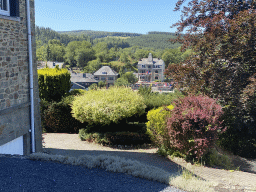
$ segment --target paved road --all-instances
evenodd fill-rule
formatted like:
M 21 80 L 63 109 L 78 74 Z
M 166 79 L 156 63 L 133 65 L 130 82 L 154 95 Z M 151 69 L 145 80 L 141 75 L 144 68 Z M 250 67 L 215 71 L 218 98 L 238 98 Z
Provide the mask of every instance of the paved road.
M 160 191 L 165 192 L 169 191 L 174 192 L 181 192 L 183 191 L 158 182 L 134 177 L 123 173 L 114 173 L 105 171 L 102 169 L 95 168 L 91 169 L 79 166 L 75 166 L 57 163 L 55 162 L 35 161 L 23 158 L 13 158 L 2 156 L 0 159 L 0 191 L 20 191 L 24 192 L 31 191 L 42 192 L 59 191 L 63 192 L 68 191 L 92 191 L 97 192 L 101 191 L 110 192 L 148 192 L 156 192 Z

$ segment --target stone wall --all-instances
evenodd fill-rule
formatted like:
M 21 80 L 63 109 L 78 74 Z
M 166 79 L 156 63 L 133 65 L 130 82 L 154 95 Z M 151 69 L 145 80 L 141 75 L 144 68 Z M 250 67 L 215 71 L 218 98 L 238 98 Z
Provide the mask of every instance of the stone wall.
M 30 97 L 29 74 L 28 47 L 28 42 L 26 10 L 26 0 L 19 0 L 19 17 L 15 18 L 11 18 L 0 16 L 0 146 L 18 137 L 23 136 L 24 142 L 24 153 L 28 155 L 31 151 L 30 140 L 30 135 L 29 131 L 30 127 Z M 35 30 L 34 7 L 34 0 L 30 0 L 31 12 L 31 18 L 33 57 L 34 88 L 35 118 L 36 149 L 36 151 L 42 151 L 42 135 L 40 118 L 39 97 L 37 71 L 36 60 L 36 47 L 34 34 Z

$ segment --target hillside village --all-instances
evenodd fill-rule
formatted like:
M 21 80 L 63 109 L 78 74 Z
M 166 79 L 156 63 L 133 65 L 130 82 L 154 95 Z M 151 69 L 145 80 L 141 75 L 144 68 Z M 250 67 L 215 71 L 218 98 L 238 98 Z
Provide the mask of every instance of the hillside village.
M 149 53 L 148 58 L 143 58 L 139 61 L 137 66 L 138 73 L 133 73 L 134 77 L 138 79 L 138 81 L 134 83 L 129 85 L 134 89 L 138 89 L 139 85 L 148 86 L 152 85 L 152 91 L 157 92 L 166 92 L 173 91 L 173 82 L 164 83 L 165 78 L 164 76 L 165 64 L 163 60 L 159 58 L 153 58 L 151 53 Z M 93 84 L 99 84 L 99 82 L 104 82 L 106 87 L 109 87 L 115 85 L 115 81 L 121 76 L 109 66 L 105 65 L 107 66 L 103 66 L 94 73 L 83 73 L 75 72 L 71 69 L 69 69 L 71 76 L 71 80 L 72 86 L 70 90 L 79 89 L 83 89 L 87 90 Z M 60 68 L 63 68 L 65 62 L 54 62 L 49 61 L 45 62 L 41 62 L 38 66 L 38 70 L 46 67 L 53 68 L 57 66 Z
M 35 14 L 34 1 L 2 0 L 0 6 L 0 167 L 4 170 L 0 188 L 8 192 L 10 183 L 16 189 L 25 191 L 32 186 L 46 187 L 41 190 L 49 190 L 49 184 L 55 187 L 60 183 L 58 177 L 63 174 L 59 164 L 47 164 L 47 168 L 39 169 L 44 162 L 38 160 L 56 161 L 65 164 L 80 165 L 79 170 L 68 178 L 71 182 L 74 190 L 81 178 L 76 178 L 76 184 L 72 179 L 80 174 L 81 165 L 96 169 L 87 171 L 89 176 L 103 168 L 109 171 L 133 174 L 135 180 L 139 177 L 164 183 L 158 191 L 162 190 L 166 185 L 189 191 L 254 191 L 256 187 L 256 124 L 256 69 L 255 65 L 256 39 L 256 6 L 254 1 L 237 1 L 224 3 L 220 1 L 200 1 L 202 6 L 198 6 L 198 1 L 191 1 L 183 10 L 183 15 L 188 18 L 177 23 L 181 32 L 187 27 L 191 27 L 191 33 L 174 38 L 173 34 L 160 32 L 151 32 L 147 34 L 85 31 L 57 32 L 47 28 L 35 26 Z M 157 167 L 145 166 L 135 161 L 137 159 L 149 164 L 153 163 Z M 96 157 L 84 155 L 92 152 L 94 154 L 106 153 Z M 184 2 L 180 0 L 176 5 L 177 11 Z M 45 135 L 49 148 L 44 148 Z M 94 181 L 98 185 L 99 173 Z M 70 135 L 76 136 L 76 140 L 72 140 Z M 121 159 L 122 155 L 131 159 Z M 119 176 L 115 175 L 114 184 Z M 170 45 L 169 37 L 174 43 Z M 54 171 L 54 177 L 49 178 Z M 28 188 L 22 188 L 26 183 Z M 82 190 L 86 189 L 81 185 Z

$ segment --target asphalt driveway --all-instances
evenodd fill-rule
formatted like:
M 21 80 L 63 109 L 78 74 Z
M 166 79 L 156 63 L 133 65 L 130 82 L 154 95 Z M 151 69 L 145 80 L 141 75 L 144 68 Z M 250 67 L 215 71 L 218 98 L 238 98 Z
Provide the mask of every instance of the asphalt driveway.
M 17 157 L 17 158 L 1 156 L 0 159 L 0 191 L 34 191 L 38 192 L 55 191 L 92 191 L 99 192 L 97 191 L 120 192 L 130 192 L 134 191 L 139 192 L 156 192 L 161 191 L 165 192 L 169 191 L 174 192 L 181 192 L 183 191 L 169 186 L 165 184 L 140 178 L 134 177 L 130 175 L 122 173 L 116 173 L 108 172 L 102 169 L 96 168 L 91 169 L 79 166 L 75 166 L 53 162 L 40 161 L 36 161 L 24 158 Z

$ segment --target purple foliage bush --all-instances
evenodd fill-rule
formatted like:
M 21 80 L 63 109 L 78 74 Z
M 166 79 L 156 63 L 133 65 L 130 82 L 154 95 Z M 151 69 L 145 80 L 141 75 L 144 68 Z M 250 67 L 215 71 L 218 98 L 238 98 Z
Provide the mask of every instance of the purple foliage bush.
M 167 125 L 168 133 L 170 137 L 170 141 L 173 147 L 182 153 L 186 155 L 187 159 L 193 159 L 197 160 L 205 154 L 210 147 L 212 147 L 215 142 L 218 138 L 218 133 L 226 130 L 222 128 L 220 118 L 222 114 L 222 108 L 215 100 L 210 98 L 206 96 L 198 95 L 200 96 L 190 96 L 182 98 L 173 102 L 174 108 L 171 112 L 171 116 L 167 118 Z

